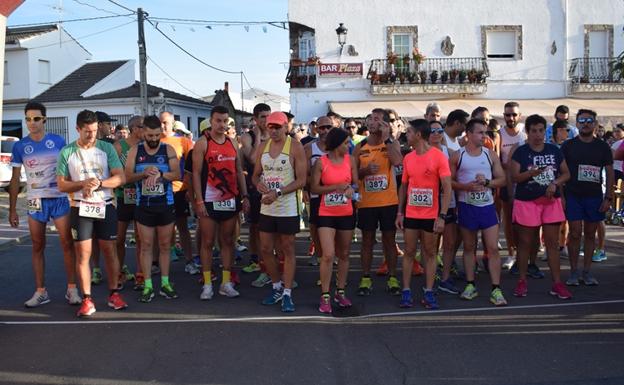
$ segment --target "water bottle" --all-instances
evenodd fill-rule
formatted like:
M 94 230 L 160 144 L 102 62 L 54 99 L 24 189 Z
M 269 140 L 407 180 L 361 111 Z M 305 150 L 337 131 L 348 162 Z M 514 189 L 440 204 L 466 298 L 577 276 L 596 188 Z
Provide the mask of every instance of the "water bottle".
M 353 191 L 352 200 L 354 202 L 359 202 L 360 200 L 360 195 L 358 191 L 358 186 L 359 185 L 355 184 L 351 186 L 354 192 Z

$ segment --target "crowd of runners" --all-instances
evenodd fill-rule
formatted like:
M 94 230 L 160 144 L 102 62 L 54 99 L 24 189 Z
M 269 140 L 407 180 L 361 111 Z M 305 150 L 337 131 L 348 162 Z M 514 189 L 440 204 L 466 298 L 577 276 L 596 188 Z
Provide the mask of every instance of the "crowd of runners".
M 26 170 L 28 216 L 36 291 L 24 305 L 30 309 L 51 302 L 45 284 L 46 224 L 51 220 L 58 231 L 67 278 L 66 300 L 72 305 L 79 305 L 78 316 L 90 316 L 96 309 L 90 286 L 103 282 L 99 256 L 103 256 L 109 292 L 106 304 L 117 311 L 129 306 L 119 291 L 131 283 L 139 302 L 148 303 L 158 295 L 170 300 L 179 297 L 170 274 L 170 261 L 184 257 L 185 273 L 199 276 L 198 299 L 211 300 L 215 291 L 229 299 L 239 296 L 240 282 L 236 269 L 243 246 L 239 238 L 241 223 L 249 225 L 249 259 L 241 272 L 258 275 L 251 286 L 269 288 L 262 305 L 281 304 L 281 312 L 295 312 L 296 265 L 295 238 L 304 221 L 310 232 L 310 265 L 319 267 L 320 313 L 352 306 L 350 295 L 369 296 L 373 290 L 372 274 L 387 275 L 385 289 L 402 309 L 412 307 L 417 299 L 426 309 L 437 309 L 448 294 L 470 301 L 480 294 L 474 276 L 479 269 L 489 274 L 491 287 L 482 287 L 495 307 L 507 305 L 505 294 L 523 297 L 529 292 L 527 277 L 545 278 L 536 261 L 543 249 L 552 282 L 549 294 L 563 300 L 573 298 L 568 286 L 599 285 L 591 270 L 592 262 L 604 261 L 605 214 L 614 204 L 615 182 L 622 177 L 622 163 L 614 160 L 624 158 L 622 126 L 615 127 L 609 142 L 594 110 L 580 109 L 570 123 L 568 107 L 557 106 L 552 124 L 539 114 L 522 117 L 520 104 L 511 101 L 504 105 L 502 126 L 484 106 L 468 112 L 459 109 L 449 112 L 444 120 L 438 104 L 430 103 L 423 118 L 403 121 L 395 111 L 376 108 L 364 119 L 345 119 L 331 112 L 309 124 L 308 136 L 293 116 L 260 103 L 254 107 L 252 127 L 240 133 L 225 107 L 216 106 L 201 126 L 197 140 L 166 111 L 157 116 L 134 116 L 114 137 L 109 114 L 85 110 L 76 115 L 77 140 L 67 145 L 62 137 L 45 131 L 46 107 L 30 101 L 24 109 L 28 134 L 13 147 L 9 222 L 18 227 L 17 200 L 21 167 Z M 361 275 L 357 287 L 347 291 L 351 244 L 359 241 Z M 126 260 L 126 244 L 136 242 L 136 270 L 131 273 Z M 505 268 L 518 277 L 514 288 L 501 288 L 501 271 Z M 373 272 L 373 250 L 380 242 L 384 262 Z M 500 258 L 499 222 L 503 226 L 508 258 Z M 422 290 L 413 290 L 412 276 L 425 274 Z M 569 258 L 570 274 L 562 278 L 561 258 Z M 397 232 L 403 232 L 404 245 L 397 244 Z M 189 218 L 196 227 L 194 245 Z M 466 281 L 463 290 L 456 285 L 458 280 Z M 480 243 L 484 254 L 477 258 Z

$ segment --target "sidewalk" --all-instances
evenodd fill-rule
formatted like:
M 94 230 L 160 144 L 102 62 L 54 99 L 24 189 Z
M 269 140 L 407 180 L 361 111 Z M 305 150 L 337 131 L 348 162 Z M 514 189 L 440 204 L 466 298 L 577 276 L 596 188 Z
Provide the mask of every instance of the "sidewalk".
M 20 223 L 20 226 L 17 228 L 13 228 L 7 223 L 0 223 L 0 250 L 5 250 L 16 244 L 23 243 L 29 241 L 30 235 L 27 223 Z

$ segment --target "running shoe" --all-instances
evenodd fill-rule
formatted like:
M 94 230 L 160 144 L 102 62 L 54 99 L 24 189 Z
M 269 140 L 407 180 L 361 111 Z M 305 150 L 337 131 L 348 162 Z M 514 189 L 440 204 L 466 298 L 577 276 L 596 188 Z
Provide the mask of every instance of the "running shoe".
M 136 237 L 134 236 L 130 236 L 127 241 L 128 244 L 131 245 L 135 245 L 136 243 Z
M 242 268 L 242 272 L 245 273 L 251 273 L 256 272 L 261 270 L 259 264 L 255 262 L 252 261 L 246 266 Z
M 571 270 L 570 276 L 566 281 L 566 285 L 571 286 L 579 286 L 579 275 L 578 270 L 573 270 L 572 272 Z
M 191 261 L 192 262 L 187 262 L 185 265 L 185 272 L 191 275 L 195 275 L 200 273 L 199 267 L 195 265 L 195 263 Z
M 569 256 L 569 252 L 567 246 L 562 246 L 564 247 L 560 247 L 560 257 L 563 258 L 568 258 Z
M 178 242 L 177 241 L 173 247 L 175 253 L 177 257 L 180 257 L 184 255 L 184 252 L 182 247 L 180 243 Z
M 282 300 L 281 311 L 284 312 L 294 312 L 295 310 L 295 306 L 291 296 L 289 295 L 283 295 Z
M 139 302 L 148 303 L 152 301 L 152 300 L 155 296 L 153 288 L 144 288 L 138 300 Z
M 529 276 L 534 279 L 542 279 L 546 276 L 544 274 L 536 264 L 529 263 L 527 271 L 528 276 Z
M 387 282 L 387 290 L 393 295 L 400 295 L 401 293 L 401 288 L 400 284 L 398 280 L 395 276 L 390 276 Z
M 118 275 L 118 279 L 117 290 L 121 290 L 120 291 L 124 289 L 126 281 L 126 276 L 124 273 L 120 272 Z
M 404 254 L 403 250 L 399 247 L 398 243 L 395 243 L 396 248 L 397 256 L 403 256 Z
M 251 284 L 252 286 L 257 288 L 261 288 L 271 283 L 272 282 L 270 277 L 266 273 L 262 272 Z
M 495 288 L 491 293 L 490 298 L 490 302 L 496 306 L 506 306 L 507 302 L 503 295 L 502 290 L 499 288 Z
M 380 276 L 384 276 L 388 274 L 388 267 L 387 262 L 384 257 L 384 259 L 381 264 L 376 271 L 376 275 Z
M 135 279 L 135 275 L 131 273 L 127 265 L 125 264 L 124 264 L 121 269 L 121 274 L 122 272 L 125 276 L 125 280 L 127 281 L 131 281 Z
M 325 295 L 321 295 L 320 299 L 319 308 L 319 312 L 326 314 L 330 314 L 332 313 L 332 309 L 330 301 L 330 296 L 327 294 L 323 294 Z
M 587 286 L 596 286 L 600 283 L 593 276 L 589 271 L 583 271 L 580 280 L 581 281 Z
M 453 279 L 449 277 L 447 280 L 440 281 L 438 285 L 438 289 L 449 294 L 451 294 L 456 295 L 460 293 L 459 289 L 455 286 Z
M 313 241 L 309 243 L 311 244 L 310 245 L 308 250 L 308 254 L 309 256 L 313 256 L 315 253 L 315 245 Z
M 91 283 L 94 285 L 100 285 L 103 279 L 102 276 L 101 269 L 97 268 L 93 268 L 92 273 Z
M 77 314 L 78 317 L 86 317 L 91 315 L 95 313 L 96 309 L 93 302 L 91 298 L 90 297 L 88 298 L 84 298 L 78 311 Z
M 231 282 L 227 282 L 223 284 L 222 284 L 219 289 L 219 294 L 230 298 L 234 298 L 239 296 L 240 294 L 236 289 L 235 291 L 234 284 Z
M 235 247 L 236 251 L 241 252 L 247 251 L 248 250 L 247 246 L 244 245 L 240 239 L 236 241 Z
M 409 308 L 413 307 L 413 300 L 412 296 L 411 291 L 410 289 L 403 289 L 401 293 L 401 299 L 399 305 L 400 308 Z
M 202 286 L 202 290 L 200 296 L 200 300 L 209 300 L 213 298 L 214 293 L 212 284 L 207 284 L 209 285 L 204 285 Z
M 503 269 L 511 269 L 512 265 L 515 263 L 516 259 L 515 257 L 509 256 L 510 257 L 506 257 L 503 261 L 502 266 Z
M 509 272 L 510 274 L 515 276 L 519 275 L 519 267 L 517 262 L 515 260 L 514 262 L 509 269 Z
M 69 288 L 67 289 L 65 297 L 69 304 L 72 305 L 76 305 L 81 304 L 82 300 L 79 294 L 77 287 L 72 287 L 74 288 Z
M 161 271 L 157 263 L 153 262 L 151 268 L 151 274 L 154 275 L 160 274 Z
M 473 284 L 467 284 L 460 296 L 461 299 L 470 300 L 474 299 L 478 296 L 478 292 L 476 288 Z
M 517 297 L 526 297 L 528 292 L 528 288 L 526 280 L 522 279 L 519 279 L 515 288 L 513 292 L 513 295 Z
M 592 261 L 595 262 L 602 262 L 607 260 L 607 258 L 605 250 L 601 249 L 596 249 L 592 257 Z
M 273 289 L 271 290 L 271 294 L 263 299 L 262 302 L 263 305 L 272 305 L 276 304 L 282 300 L 283 296 L 283 289 L 279 288 L 281 289 Z
M 24 306 L 28 308 L 32 308 L 49 303 L 50 299 L 47 290 L 42 292 L 36 291 L 35 292 L 31 298 L 24 303 Z
M 308 265 L 311 266 L 317 266 L 319 265 L 319 261 L 317 257 L 315 255 L 311 255 L 308 261 Z
M 133 288 L 134 291 L 142 291 L 144 288 L 145 279 L 143 274 L 141 273 L 137 273 L 135 276 L 135 282 Z
M 172 246 L 170 249 L 170 261 L 173 262 L 178 261 L 179 259 L 178 253 L 175 246 Z
M 164 285 L 166 286 L 161 286 L 161 288 L 159 292 L 159 295 L 164 297 L 167 299 L 174 299 L 178 298 L 178 296 L 172 285 Z
M 341 291 L 336 291 L 334 295 L 334 302 L 341 308 L 348 308 L 352 306 L 352 302 L 346 297 L 344 290 L 339 290 Z
M 427 309 L 431 310 L 435 310 L 439 309 L 439 305 L 433 291 L 425 291 L 424 294 L 423 298 L 421 302 L 423 306 Z
M 369 277 L 362 277 L 360 281 L 358 290 L 357 295 L 360 296 L 369 296 L 372 292 L 372 279 Z
M 451 270 L 450 272 L 452 276 L 456 279 L 461 280 L 465 280 L 465 275 L 463 271 L 459 270 L 459 268 L 456 261 L 454 259 L 451 265 Z
M 240 285 L 240 278 L 236 271 L 231 271 L 231 281 L 234 285 L 235 286 Z
M 115 292 L 108 297 L 108 306 L 114 309 L 115 310 L 120 310 L 128 307 L 127 303 L 122 299 L 121 295 L 117 292 Z
M 436 254 L 436 265 L 441 268 L 445 267 L 444 266 L 444 263 L 441 255 L 440 254 Z
M 412 267 L 412 275 L 415 276 L 419 276 L 424 274 L 424 269 L 420 263 L 417 259 L 414 259 Z
M 549 293 L 550 294 L 564 300 L 573 298 L 572 297 L 572 295 L 568 289 L 561 282 L 557 282 L 553 284 L 551 289 Z

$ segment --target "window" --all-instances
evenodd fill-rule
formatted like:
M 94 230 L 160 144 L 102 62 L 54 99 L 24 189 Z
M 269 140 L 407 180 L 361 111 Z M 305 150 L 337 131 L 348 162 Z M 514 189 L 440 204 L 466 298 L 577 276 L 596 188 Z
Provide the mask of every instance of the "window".
M 584 56 L 593 58 L 604 57 L 614 57 L 614 49 L 613 44 L 614 38 L 613 25 L 601 24 L 586 24 L 584 27 Z
M 116 120 L 113 125 L 115 126 L 119 124 L 121 124 L 127 127 L 130 119 L 133 115 L 129 114 L 121 114 L 117 115 L 110 115 L 111 118 Z
M 299 59 L 304 60 L 304 61 L 311 57 L 316 56 L 315 49 L 315 38 L 312 32 L 307 31 L 303 33 L 299 39 Z
M 4 83 L 2 83 L 6 85 L 9 84 L 9 79 L 8 66 L 8 62 L 6 61 L 4 61 Z
M 489 59 L 501 59 L 522 60 L 522 26 L 515 26 L 502 25 L 498 26 L 481 26 L 482 44 L 482 50 L 483 56 Z
M 397 55 L 398 59 L 394 65 L 395 70 L 399 71 L 403 69 L 407 71 L 408 67 L 403 63 L 403 57 L 408 54 L 411 58 L 412 49 L 418 47 L 418 26 L 391 26 L 386 28 L 386 55 L 391 52 Z
M 64 138 L 67 143 L 68 139 L 68 117 L 46 117 L 46 132 L 53 133 L 58 135 Z
M 39 60 L 38 63 L 38 75 L 39 73 L 38 79 L 39 83 L 48 84 L 52 83 L 51 82 L 50 67 L 50 62 L 46 60 Z
M 199 116 L 197 120 L 197 125 L 198 129 L 201 124 L 201 122 L 206 118 L 204 117 Z

